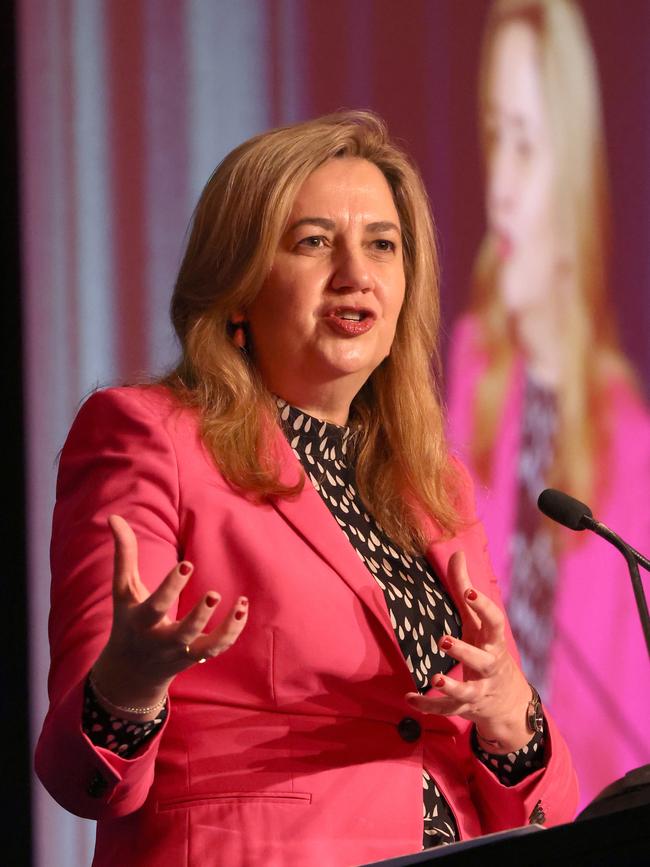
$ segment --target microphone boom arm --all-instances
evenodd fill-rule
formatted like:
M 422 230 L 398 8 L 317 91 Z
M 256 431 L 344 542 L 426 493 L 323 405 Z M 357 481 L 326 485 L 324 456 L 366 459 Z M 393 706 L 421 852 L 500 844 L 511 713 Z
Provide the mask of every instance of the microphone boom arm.
M 616 547 L 625 558 L 628 566 L 634 594 L 649 656 L 650 656 L 650 616 L 639 571 L 639 564 L 650 572 L 650 561 L 630 546 L 614 532 L 605 525 L 585 514 L 580 521 L 585 529 L 591 530 Z

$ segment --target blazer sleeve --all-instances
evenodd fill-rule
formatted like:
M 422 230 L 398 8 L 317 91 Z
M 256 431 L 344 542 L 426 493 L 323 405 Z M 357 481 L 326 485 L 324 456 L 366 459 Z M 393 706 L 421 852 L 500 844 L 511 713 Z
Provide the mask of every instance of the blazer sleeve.
M 483 834 L 528 824 L 535 809 L 543 814 L 545 826 L 568 822 L 574 818 L 578 803 L 578 783 L 568 747 L 550 714 L 545 709 L 545 767 L 531 774 L 515 786 L 505 786 L 475 755 L 470 743 L 471 727 L 467 728 L 465 734 L 465 753 L 468 757 L 467 776 L 473 800 L 479 813 Z M 485 593 L 505 612 L 497 580 L 492 569 L 487 548 L 487 540 L 482 525 L 476 518 L 471 477 L 460 461 L 456 461 L 460 479 L 460 511 L 466 518 L 466 529 L 459 535 L 456 547 L 465 551 L 470 576 L 475 586 Z M 506 640 L 510 650 L 519 665 L 519 656 L 506 614 Z
M 52 583 L 49 628 L 51 663 L 48 685 L 50 705 L 35 752 L 36 772 L 48 791 L 63 807 L 80 816 L 96 819 L 124 815 L 142 806 L 151 784 L 160 737 L 153 738 L 137 756 L 127 760 L 92 744 L 82 730 L 83 686 L 88 673 L 108 639 L 112 617 L 113 538 L 106 521 L 109 514 L 120 514 L 130 523 L 138 540 L 140 578 L 153 591 L 178 561 L 179 484 L 175 451 L 160 411 L 156 411 L 156 402 L 147 389 L 125 388 L 96 392 L 81 408 L 61 454 L 51 548 Z

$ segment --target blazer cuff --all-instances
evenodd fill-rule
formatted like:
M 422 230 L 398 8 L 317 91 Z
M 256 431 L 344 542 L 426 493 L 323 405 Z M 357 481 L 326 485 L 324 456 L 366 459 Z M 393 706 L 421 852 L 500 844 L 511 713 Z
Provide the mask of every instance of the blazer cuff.
M 470 749 L 471 760 L 470 785 L 479 813 L 484 834 L 533 823 L 549 826 L 571 821 L 574 817 L 578 801 L 577 781 L 567 747 L 550 715 L 545 710 L 545 766 L 513 786 L 504 786 Z
M 153 780 L 154 766 L 161 737 L 171 715 L 171 699 L 168 698 L 168 713 L 157 737 L 151 739 L 131 758 L 124 758 L 106 749 L 94 746 L 82 728 L 85 675 L 47 715 L 35 754 L 36 771 L 44 786 L 56 801 L 69 811 L 81 817 L 92 819 L 119 817 L 133 812 L 144 803 Z

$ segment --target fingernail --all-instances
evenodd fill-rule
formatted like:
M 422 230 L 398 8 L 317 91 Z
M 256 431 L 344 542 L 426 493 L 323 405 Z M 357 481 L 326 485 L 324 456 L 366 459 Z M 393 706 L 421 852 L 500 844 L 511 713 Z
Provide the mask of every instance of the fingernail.
M 477 595 L 476 591 L 472 588 L 470 588 L 465 591 L 465 599 L 469 601 L 474 601 L 477 599 Z
M 439 643 L 439 647 L 446 651 L 450 649 L 453 643 L 452 638 L 448 635 L 444 635 L 446 636 L 442 637 Z
M 433 686 L 437 688 L 443 687 L 445 683 L 445 678 L 441 675 L 439 675 L 434 678 L 433 682 Z
M 239 620 L 243 619 L 246 613 L 244 610 L 240 610 L 236 611 L 234 616 L 236 620 Z
M 189 575 L 192 570 L 192 565 L 189 563 L 184 561 L 180 563 L 178 568 L 181 575 L 186 576 L 184 575 Z
M 217 594 L 211 594 L 206 597 L 205 602 L 208 607 L 211 608 L 215 607 L 218 602 L 220 598 Z

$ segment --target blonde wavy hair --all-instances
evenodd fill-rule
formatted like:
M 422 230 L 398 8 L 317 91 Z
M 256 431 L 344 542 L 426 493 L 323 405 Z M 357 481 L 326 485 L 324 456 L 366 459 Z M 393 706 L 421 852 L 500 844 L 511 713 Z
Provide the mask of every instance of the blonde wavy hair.
M 390 140 L 383 122 L 371 112 L 348 111 L 277 129 L 249 139 L 227 155 L 208 181 L 195 210 L 191 231 L 172 297 L 171 317 L 182 348 L 182 358 L 173 372 L 162 381 L 186 404 L 199 409 L 203 440 L 227 481 L 258 499 L 293 496 L 304 487 L 304 477 L 291 487 L 282 483 L 276 446 L 278 411 L 255 366 L 254 357 L 240 350 L 232 341 L 230 319 L 252 303 L 270 271 L 297 192 L 310 173 L 330 159 L 355 157 L 367 160 L 380 168 L 392 191 L 402 228 L 406 290 L 391 353 L 372 374 L 352 403 L 349 422 L 356 430 L 356 474 L 358 489 L 368 509 L 394 540 L 410 551 L 422 550 L 426 542 L 420 512 L 433 516 L 444 532 L 453 533 L 458 528 L 458 476 L 454 465 L 449 463 L 437 384 L 439 317 L 438 267 L 433 225 L 425 189 L 415 166 Z
M 572 0 L 497 0 L 490 9 L 484 34 L 479 81 L 479 112 L 485 152 L 489 75 L 495 40 L 501 28 L 518 21 L 530 26 L 538 43 L 539 65 L 556 162 L 555 193 L 561 235 L 570 252 L 568 270 L 570 289 L 563 297 L 563 373 L 557 390 L 558 426 L 554 458 L 548 482 L 586 501 L 603 493 L 607 480 L 598 474 L 597 455 L 606 453 L 608 442 L 607 385 L 617 376 L 634 383 L 634 376 L 621 351 L 614 324 L 615 316 L 607 294 L 607 266 L 610 243 L 608 184 L 596 65 L 582 14 Z M 489 364 L 477 388 L 473 425 L 472 458 L 479 475 L 488 482 L 492 468 L 491 459 L 517 348 L 515 336 L 497 289 L 498 262 L 494 242 L 488 233 L 481 246 L 475 266 L 472 308 L 482 321 L 483 345 Z

